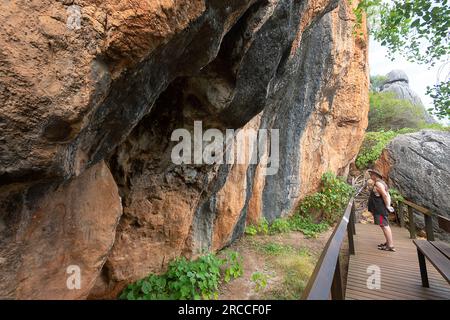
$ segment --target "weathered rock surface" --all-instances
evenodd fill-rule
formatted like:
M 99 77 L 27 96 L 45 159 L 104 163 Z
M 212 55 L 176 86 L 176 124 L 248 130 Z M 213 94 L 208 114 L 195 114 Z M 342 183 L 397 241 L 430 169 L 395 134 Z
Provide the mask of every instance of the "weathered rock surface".
M 12 187 L 2 192 L 1 205 L 2 219 L 8 226 L 8 230 L 3 230 L 0 239 L 0 298 L 38 299 L 75 299 L 87 297 L 101 271 L 115 238 L 115 230 L 122 212 L 121 202 L 115 182 L 108 168 L 103 161 L 87 170 L 76 179 L 68 181 L 60 185 L 48 184 L 35 185 L 23 192 L 18 192 L 17 188 Z M 68 289 L 67 282 L 73 271 L 71 267 L 79 268 L 81 284 L 79 289 Z
M 425 117 L 425 120 L 429 123 L 434 123 L 436 122 L 430 114 L 426 111 L 422 101 L 417 93 L 410 88 L 409 83 L 409 79 L 406 73 L 402 70 L 393 70 L 387 74 L 387 79 L 380 89 L 380 92 L 393 92 L 398 99 L 406 100 L 417 106 L 422 106 Z
M 18 1 L 2 2 L 0 16 L 6 27 L 0 31 L 0 74 L 5 75 L 0 81 L 0 187 L 0 219 L 3 223 L 6 255 L 22 257 L 6 265 L 0 293 L 12 297 L 47 298 L 56 293 L 63 298 L 115 297 L 125 284 L 153 272 L 162 272 L 170 260 L 181 255 L 192 257 L 205 250 L 218 250 L 243 234 L 246 221 L 255 221 L 263 216 L 270 220 L 292 212 L 301 198 L 317 188 L 321 174 L 328 169 L 344 175 L 358 151 L 367 123 L 368 99 L 367 36 L 354 37 L 352 10 L 346 0 L 189 1 L 58 1 Z M 265 175 L 267 168 L 261 164 L 175 165 L 171 160 L 173 129 L 185 128 L 192 132 L 194 121 L 202 121 L 203 129 L 279 129 L 279 171 L 274 175 Z M 63 241 L 56 245 L 60 232 L 73 241 L 81 241 L 76 234 L 85 228 L 78 224 L 65 228 L 65 222 L 51 217 L 63 204 L 73 221 L 89 221 L 88 225 L 103 231 L 98 234 L 100 244 L 85 245 L 79 252 Z M 60 277 L 67 276 L 61 266 L 72 261 L 74 256 L 79 257 L 85 283 L 82 291 L 60 292 Z M 54 232 L 46 236 L 40 231 L 29 232 L 40 241 L 22 245 L 19 224 L 41 231 L 51 220 Z M 66 3 L 78 5 L 81 13 L 80 30 L 66 27 L 67 16 L 77 10 Z M 50 283 L 48 292 L 35 291 L 39 276 Z M 29 207 L 50 209 L 42 211 L 40 220 L 32 219 Z M 30 278 L 18 271 L 28 262 L 35 277 Z M 117 186 L 122 199 L 123 213 L 116 227 L 121 208 L 117 206 Z M 54 260 L 49 269 L 38 261 L 45 247 L 44 261 Z M 35 195 L 42 185 L 51 186 L 53 191 Z M 115 180 L 110 179 L 108 169 L 101 161 L 106 161 Z M 108 172 L 96 179 L 96 171 Z M 60 246 L 66 250 L 61 259 Z M 249 141 L 245 148 L 254 147 Z
M 422 206 L 429 208 L 435 213 L 449 217 L 450 207 L 449 194 L 450 196 L 450 160 L 449 156 L 450 152 L 450 133 L 446 132 L 429 130 L 424 130 L 416 133 L 401 135 L 392 140 L 384 151 L 381 158 L 377 161 L 376 166 L 405 197 Z M 423 215 L 417 215 L 420 227 L 423 227 Z M 440 236 L 447 239 L 450 239 L 445 233 L 439 232 Z M 437 222 L 433 221 L 437 231 Z
M 403 70 L 393 70 L 386 75 L 387 79 L 383 85 L 381 86 L 380 91 L 385 92 L 393 92 L 400 99 L 407 100 L 414 104 L 418 105 L 422 105 L 422 102 L 420 98 L 417 93 L 412 90 L 409 86 L 409 78 Z

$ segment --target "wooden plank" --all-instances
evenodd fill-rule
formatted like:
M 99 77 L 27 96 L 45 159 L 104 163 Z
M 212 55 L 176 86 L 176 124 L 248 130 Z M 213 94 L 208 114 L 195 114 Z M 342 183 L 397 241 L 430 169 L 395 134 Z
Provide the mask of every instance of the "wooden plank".
M 417 247 L 431 263 L 446 280 L 450 284 L 450 264 L 448 258 L 446 257 L 429 242 L 424 240 L 414 240 L 413 242 Z
M 382 280 L 380 292 L 396 292 L 400 290 L 400 292 L 414 293 L 415 295 L 423 297 L 425 299 L 430 296 L 437 298 L 445 298 L 450 299 L 450 292 L 446 291 L 438 290 L 431 288 L 426 288 L 422 287 L 420 283 L 415 284 L 407 283 L 402 283 L 401 287 L 397 283 L 387 282 Z M 364 282 L 360 278 L 356 279 L 353 277 L 349 277 L 348 280 L 349 288 L 364 287 Z
M 373 300 L 382 300 L 386 299 L 393 300 L 444 300 L 449 298 L 444 296 L 427 295 L 419 294 L 415 291 L 411 292 L 397 292 L 392 290 L 388 291 L 375 290 L 365 289 L 359 287 L 350 289 L 349 296 L 352 296 L 351 292 L 355 292 L 362 293 L 369 297 Z
M 425 289 L 421 287 L 421 282 L 420 277 L 418 273 L 413 277 L 397 277 L 394 275 L 385 273 L 382 273 L 380 278 L 381 282 L 387 285 L 393 285 L 397 286 L 401 284 L 407 287 L 415 287 Z M 450 292 L 448 285 L 442 277 L 440 279 L 430 278 L 430 284 L 437 284 L 437 286 L 430 288 L 426 288 L 426 290 L 434 291 L 438 291 L 444 293 L 449 294 Z M 364 272 L 352 270 L 352 271 L 348 276 L 349 279 L 359 279 L 365 283 L 370 275 Z
M 419 274 L 420 276 L 420 270 L 417 266 L 417 269 L 412 270 L 410 269 L 402 272 L 398 271 L 398 268 L 388 267 L 384 266 L 380 266 L 380 267 L 382 274 L 388 274 L 393 276 L 397 281 L 399 277 L 402 277 L 406 279 L 410 279 L 412 280 L 416 279 L 420 279 Z M 431 279 L 438 280 L 442 279 L 442 276 L 438 273 L 436 271 L 436 274 L 429 274 L 429 278 Z M 359 265 L 361 270 L 363 269 L 364 273 L 366 269 L 367 268 L 365 264 L 364 266 Z M 352 262 L 355 266 L 359 266 L 356 263 Z
M 450 219 L 446 217 L 439 215 L 437 215 L 438 223 L 439 227 L 449 233 L 450 233 Z
M 420 273 L 418 269 L 417 272 L 409 276 L 401 275 L 396 275 L 385 271 L 381 273 L 381 280 L 387 283 L 392 283 L 397 285 L 404 284 L 408 284 L 416 286 L 417 285 L 421 285 Z M 441 276 L 440 278 L 430 277 L 429 280 L 430 284 L 433 285 L 433 289 L 445 292 L 450 293 L 449 287 L 445 280 Z M 349 272 L 349 277 L 353 275 L 362 279 L 367 279 L 369 275 L 364 271 L 356 270 L 351 268 Z
M 441 241 L 432 241 L 431 244 L 435 247 L 443 254 L 449 259 L 450 259 L 450 245 Z
M 417 299 L 426 300 L 443 299 L 447 300 L 450 299 L 450 287 L 448 283 L 437 270 L 433 267 L 428 268 L 429 283 L 432 288 L 426 288 L 422 287 L 419 264 L 417 257 L 417 249 L 409 237 L 408 231 L 394 226 L 392 228 L 394 240 L 397 252 L 387 252 L 379 250 L 376 247 L 380 240 L 383 236 L 378 227 L 371 224 L 356 224 L 357 234 L 354 239 L 356 255 L 350 255 L 345 298 L 350 299 L 380 300 L 387 299 L 391 300 L 402 299 Z M 381 270 L 381 290 L 370 290 L 367 286 L 366 282 L 370 274 L 367 274 L 367 267 L 371 265 L 377 265 Z
M 385 299 L 394 300 L 423 300 L 423 299 L 427 300 L 440 299 L 433 296 L 429 296 L 425 297 L 420 295 L 416 295 L 413 293 L 404 293 L 400 292 L 388 291 L 383 292 L 379 290 L 375 290 L 365 289 L 361 287 L 356 287 L 358 288 L 353 288 L 349 289 L 349 296 L 352 292 L 356 292 L 362 294 L 374 300 L 381 300 Z
M 421 213 L 426 215 L 430 215 L 432 214 L 430 210 L 424 207 L 418 205 L 412 202 L 407 200 L 403 200 L 402 202 L 408 206 L 412 208 L 413 208 Z
M 446 294 L 431 292 L 427 292 L 421 291 L 416 288 L 413 288 L 409 290 L 402 289 L 397 286 L 382 286 L 381 289 L 370 289 L 365 287 L 359 283 L 355 283 L 356 285 L 351 286 L 351 290 L 362 292 L 373 295 L 374 296 L 386 298 L 387 297 L 394 297 L 398 298 L 407 299 L 416 298 L 425 300 L 432 299 L 449 299 L 450 295 Z M 422 288 L 421 286 L 418 287 Z

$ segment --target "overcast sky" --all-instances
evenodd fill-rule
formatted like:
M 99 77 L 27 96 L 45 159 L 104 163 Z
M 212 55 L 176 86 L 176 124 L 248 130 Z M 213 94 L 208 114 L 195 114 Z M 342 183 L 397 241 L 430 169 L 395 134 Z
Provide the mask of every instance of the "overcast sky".
M 426 87 L 437 83 L 437 79 L 439 64 L 431 68 L 427 66 L 408 62 L 406 59 L 399 55 L 392 62 L 387 56 L 387 50 L 374 40 L 371 38 L 369 50 L 370 75 L 385 75 L 389 72 L 395 69 L 400 69 L 406 72 L 409 78 L 410 86 L 421 98 L 426 107 L 432 107 L 432 99 L 426 95 Z

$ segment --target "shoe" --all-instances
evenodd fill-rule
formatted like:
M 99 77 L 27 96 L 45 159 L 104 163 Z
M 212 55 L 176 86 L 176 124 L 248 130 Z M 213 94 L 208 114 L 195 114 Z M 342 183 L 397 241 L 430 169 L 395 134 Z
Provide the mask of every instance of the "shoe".
M 393 247 L 383 246 L 385 247 L 378 247 L 379 250 L 387 251 L 396 252 L 395 248 Z
M 378 248 L 384 247 L 388 244 L 386 242 L 384 243 L 382 243 L 378 245 Z

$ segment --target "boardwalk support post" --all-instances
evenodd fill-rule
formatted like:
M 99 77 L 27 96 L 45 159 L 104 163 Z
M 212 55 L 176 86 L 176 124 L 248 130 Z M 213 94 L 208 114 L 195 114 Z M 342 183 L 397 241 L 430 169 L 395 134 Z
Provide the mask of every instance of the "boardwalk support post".
M 355 201 L 353 199 L 352 203 L 352 206 L 350 216 L 351 220 L 352 228 L 353 235 L 356 235 L 356 229 L 355 225 L 356 221 L 356 210 Z
M 429 284 L 427 271 L 425 257 L 422 252 L 418 249 L 417 248 L 419 264 L 421 276 L 422 284 L 423 287 L 429 287 Z
M 434 237 L 433 225 L 432 216 L 427 214 L 424 215 L 425 221 L 426 236 L 428 241 L 433 241 L 435 240 Z
M 410 238 L 412 239 L 416 239 L 416 231 L 414 219 L 413 208 L 410 206 L 408 206 L 408 214 L 409 222 Z
M 400 203 L 398 205 L 398 215 L 400 222 L 400 227 L 403 228 L 404 228 L 405 224 L 403 212 L 403 205 L 404 204 Z
M 349 216 L 349 222 L 347 225 L 347 229 L 349 248 L 349 253 L 350 255 L 354 255 L 355 253 L 354 238 L 352 237 L 356 234 L 355 229 L 356 229 L 355 224 L 355 217 L 354 213 L 355 209 L 355 204 L 353 200 L 352 205 L 351 212 Z
M 344 298 L 344 294 L 342 282 L 341 269 L 340 259 L 339 256 L 338 256 L 335 268 L 331 289 L 331 296 L 332 300 L 343 300 Z

